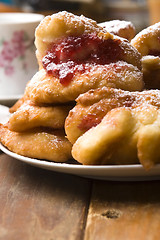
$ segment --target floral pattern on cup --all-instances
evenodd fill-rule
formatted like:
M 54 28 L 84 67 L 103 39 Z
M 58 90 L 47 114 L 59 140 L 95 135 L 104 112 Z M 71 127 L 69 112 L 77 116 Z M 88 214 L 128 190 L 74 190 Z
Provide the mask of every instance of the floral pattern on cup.
M 0 54 L 0 68 L 3 68 L 4 70 L 5 75 L 10 76 L 12 76 L 14 73 L 14 69 L 13 62 L 16 58 L 20 60 L 18 61 L 22 61 L 22 67 L 24 71 L 27 71 L 27 64 L 25 60 L 26 52 L 26 50 L 30 49 L 32 52 L 34 45 L 34 39 L 29 39 L 29 37 L 25 31 L 23 30 L 19 30 L 21 31 L 17 31 L 13 32 L 12 36 L 10 40 L 11 41 L 6 41 L 3 39 L 0 40 L 0 45 L 1 49 Z

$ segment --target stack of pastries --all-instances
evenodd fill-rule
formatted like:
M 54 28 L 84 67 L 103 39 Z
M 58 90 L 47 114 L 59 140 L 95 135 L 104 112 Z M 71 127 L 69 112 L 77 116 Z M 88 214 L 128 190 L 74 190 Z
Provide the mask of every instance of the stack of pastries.
M 160 152 L 157 148 L 160 141 L 160 90 L 144 90 L 152 85 L 152 73 L 159 64 L 160 54 L 160 24 L 149 28 L 136 35 L 134 26 L 130 22 L 120 21 L 114 21 L 98 24 L 94 20 L 63 11 L 44 18 L 35 31 L 36 54 L 39 65 L 39 70 L 27 84 L 23 97 L 10 109 L 11 115 L 8 122 L 0 127 L 0 141 L 10 150 L 24 156 L 58 162 L 65 162 L 72 158 L 82 164 L 127 164 L 140 163 L 147 169 L 151 168 L 155 163 L 160 162 Z M 147 70 L 151 74 L 146 74 Z

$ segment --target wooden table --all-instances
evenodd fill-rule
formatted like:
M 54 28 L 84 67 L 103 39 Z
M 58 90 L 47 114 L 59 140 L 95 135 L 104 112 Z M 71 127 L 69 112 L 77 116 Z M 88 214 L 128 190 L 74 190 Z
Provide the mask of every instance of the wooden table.
M 12 158 L 6 155 L 1 152 L 0 157 L 0 240 L 94 240 L 160 240 L 160 181 L 132 182 L 120 182 L 93 180 L 65 174 L 53 172 L 34 167 Z

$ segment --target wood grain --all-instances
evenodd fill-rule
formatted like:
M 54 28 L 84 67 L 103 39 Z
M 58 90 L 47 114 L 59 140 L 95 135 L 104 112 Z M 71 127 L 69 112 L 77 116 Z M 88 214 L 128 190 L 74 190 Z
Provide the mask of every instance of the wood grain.
M 92 186 L 92 181 L 87 179 L 65 174 L 57 173 L 33 167 L 5 155 L 6 154 L 0 154 L 0 240 L 94 240 L 155 240 L 159 240 L 160 218 L 160 181 L 132 182 L 122 182 L 102 181 L 94 180 Z
M 33 167 L 7 156 L 1 153 L 0 158 L 0 214 L 0 240 L 66 240 L 70 240 L 74 239 L 78 240 L 83 239 L 84 230 L 90 192 L 91 183 L 89 180 L 78 177 L 53 172 Z
M 93 188 L 92 196 L 89 211 L 85 235 L 85 240 L 128 240 L 159 240 L 160 222 L 160 181 L 142 182 L 109 182 L 95 181 Z

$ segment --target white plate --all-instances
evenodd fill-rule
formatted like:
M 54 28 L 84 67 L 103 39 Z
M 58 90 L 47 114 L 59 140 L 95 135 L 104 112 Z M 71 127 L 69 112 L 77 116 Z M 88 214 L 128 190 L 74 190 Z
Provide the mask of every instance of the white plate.
M 44 160 L 34 159 L 22 156 L 17 154 L 10 151 L 5 147 L 1 144 L 0 143 L 0 148 L 3 152 L 12 157 L 28 164 L 45 169 L 64 173 L 72 174 L 84 177 L 99 179 L 108 180 L 128 181 L 151 180 L 160 179 L 160 164 L 157 165 L 150 170 L 148 171 L 144 170 L 144 168 L 140 165 L 127 165 L 105 166 L 86 166 L 75 163 L 59 163 L 51 162 Z M 4 123 L 8 120 L 9 114 L 8 108 L 4 106 L 0 105 L 0 122 Z
M 22 94 L 18 95 L 8 96 L 0 96 L 0 104 L 7 106 L 11 107 L 9 106 L 11 106 L 19 99 L 24 95 Z

